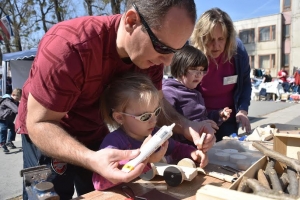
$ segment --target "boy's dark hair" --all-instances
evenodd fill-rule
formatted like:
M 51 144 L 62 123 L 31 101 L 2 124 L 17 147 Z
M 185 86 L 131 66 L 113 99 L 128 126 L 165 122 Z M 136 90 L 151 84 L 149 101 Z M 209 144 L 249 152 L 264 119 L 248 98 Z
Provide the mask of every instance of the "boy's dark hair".
M 200 66 L 204 68 L 203 72 L 204 71 L 206 71 L 208 66 L 208 62 L 206 57 L 203 53 L 203 52 L 193 46 L 187 45 L 180 50 L 175 53 L 170 66 L 171 68 L 171 73 L 173 77 L 178 78 L 179 78 L 186 75 L 189 68 L 195 68 Z

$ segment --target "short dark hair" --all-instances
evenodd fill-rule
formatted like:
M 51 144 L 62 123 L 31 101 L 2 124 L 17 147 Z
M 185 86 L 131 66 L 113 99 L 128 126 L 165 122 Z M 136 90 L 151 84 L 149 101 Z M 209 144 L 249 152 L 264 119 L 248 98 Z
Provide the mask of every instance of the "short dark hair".
M 172 7 L 177 7 L 185 9 L 190 18 L 194 25 L 195 23 L 197 18 L 196 7 L 194 0 L 142 0 L 128 0 L 126 6 L 126 11 L 127 11 L 132 8 L 132 3 L 135 3 L 143 17 L 150 27 L 159 30 L 159 29 L 166 14 Z
M 170 66 L 171 68 L 171 73 L 173 77 L 178 78 L 183 76 L 186 75 L 188 68 L 195 68 L 201 66 L 205 69 L 206 71 L 208 66 L 208 62 L 206 57 L 202 51 L 192 46 L 188 45 L 186 45 L 180 50 L 175 53 Z

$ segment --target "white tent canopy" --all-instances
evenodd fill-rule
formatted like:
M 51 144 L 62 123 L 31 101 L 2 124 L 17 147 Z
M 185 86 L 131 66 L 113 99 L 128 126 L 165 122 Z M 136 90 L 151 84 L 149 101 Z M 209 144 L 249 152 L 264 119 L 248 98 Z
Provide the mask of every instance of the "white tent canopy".
M 3 54 L 2 73 L 2 94 L 6 94 L 6 87 L 7 71 L 8 65 L 10 66 L 11 70 L 12 84 L 12 88 L 22 88 L 25 81 L 27 80 L 32 63 L 37 51 L 37 47 L 29 50 L 16 52 L 11 53 Z

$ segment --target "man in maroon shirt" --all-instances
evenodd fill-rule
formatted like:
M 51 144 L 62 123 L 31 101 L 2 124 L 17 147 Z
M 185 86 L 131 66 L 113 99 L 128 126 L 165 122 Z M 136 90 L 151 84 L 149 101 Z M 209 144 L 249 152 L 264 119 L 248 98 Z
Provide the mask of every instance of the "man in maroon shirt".
M 19 109 L 19 115 L 16 122 L 16 128 L 22 137 L 24 168 L 45 164 L 52 167 L 51 181 L 61 199 L 72 199 L 75 185 L 78 196 L 93 190 L 92 179 L 92 171 L 101 175 L 113 183 L 130 181 L 140 175 L 146 163 L 139 164 L 131 173 L 124 173 L 118 169 L 117 161 L 131 159 L 140 154 L 138 150 L 123 151 L 108 149 L 98 150 L 100 144 L 108 130 L 101 117 L 99 106 L 99 100 L 103 89 L 109 85 L 111 79 L 114 75 L 128 71 L 137 71 L 148 74 L 157 88 L 161 90 L 163 67 L 170 64 L 174 52 L 184 45 L 192 33 L 196 18 L 195 4 L 193 0 L 179 0 L 168 3 L 159 0 L 155 1 L 140 0 L 135 2 L 129 1 L 124 15 L 82 17 L 59 23 L 51 28 L 45 35 L 39 44 L 38 51 L 31 70 L 30 75 L 23 88 L 23 95 Z M 214 134 L 217 127 L 215 123 L 199 122 L 192 122 L 179 115 L 164 99 L 163 104 L 167 113 L 177 125 L 174 130 L 198 144 L 200 134 L 204 132 L 208 133 L 203 148 L 205 152 L 214 144 L 215 140 Z M 159 125 L 171 122 L 163 118 L 159 120 Z M 160 155 L 164 155 L 166 148 L 161 148 Z M 24 189 L 23 198 L 28 199 Z

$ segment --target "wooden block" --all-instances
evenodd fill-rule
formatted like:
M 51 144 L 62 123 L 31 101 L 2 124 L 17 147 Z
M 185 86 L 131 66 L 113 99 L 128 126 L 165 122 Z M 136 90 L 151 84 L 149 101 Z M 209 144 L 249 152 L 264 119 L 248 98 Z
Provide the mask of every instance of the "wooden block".
M 281 100 L 284 100 L 285 101 L 289 99 L 289 94 L 283 93 L 285 94 L 281 94 Z
M 154 163 L 154 165 L 156 168 L 157 174 L 161 176 L 163 176 L 164 172 L 165 169 L 170 166 L 173 166 L 181 168 L 181 169 L 184 173 L 184 180 L 190 181 L 194 179 L 197 175 L 197 169 L 193 168 L 180 166 L 167 164 L 165 163 Z
M 158 174 L 156 168 L 153 163 L 149 164 L 151 165 L 151 169 L 150 170 L 146 172 L 141 174 L 139 177 L 143 180 L 147 181 L 151 180 Z
M 263 197 L 252 194 L 241 192 L 220 187 L 219 187 L 212 185 L 205 185 L 198 190 L 196 194 L 196 200 L 223 200 L 234 199 L 239 200 L 237 199 L 248 200 L 254 200 L 252 199 L 259 200 L 272 200 L 269 198 Z

